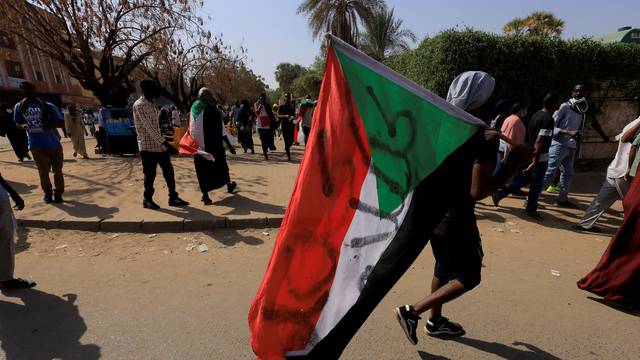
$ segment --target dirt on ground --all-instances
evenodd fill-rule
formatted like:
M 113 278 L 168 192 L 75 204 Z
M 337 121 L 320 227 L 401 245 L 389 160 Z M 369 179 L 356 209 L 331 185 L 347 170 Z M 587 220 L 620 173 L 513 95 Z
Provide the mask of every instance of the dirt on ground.
M 248 310 L 262 277 L 277 235 L 277 229 L 255 230 L 220 230 L 202 233 L 158 234 L 99 233 L 53 230 L 21 229 L 19 235 L 16 275 L 36 280 L 39 285 L 33 290 L 0 294 L 0 358 L 15 359 L 254 359 L 249 341 Z M 482 285 L 445 307 L 445 315 L 463 324 L 467 332 L 464 337 L 445 340 L 430 338 L 420 332 L 418 346 L 411 346 L 392 314 L 392 307 L 415 301 L 426 294 L 433 270 L 431 250 L 427 247 L 412 267 L 385 298 L 353 339 L 343 355 L 343 359 L 637 359 L 640 352 L 640 321 L 637 315 L 607 305 L 576 287 L 576 281 L 591 270 L 608 244 L 610 234 L 598 235 L 578 233 L 570 230 L 570 220 L 579 212 L 560 210 L 547 205 L 545 223 L 532 223 L 519 216 L 522 199 L 508 199 L 501 211 L 481 203 L 477 208 L 485 255 Z M 619 204 L 602 219 L 607 232 L 612 232 L 620 221 Z

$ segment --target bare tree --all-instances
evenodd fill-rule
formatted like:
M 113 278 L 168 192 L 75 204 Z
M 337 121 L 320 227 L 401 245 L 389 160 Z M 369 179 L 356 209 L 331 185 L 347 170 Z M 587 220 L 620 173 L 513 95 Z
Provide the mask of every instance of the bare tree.
M 241 47 L 238 51 L 224 45 L 220 36 L 212 36 L 211 32 L 185 31 L 180 30 L 176 32 L 166 32 L 162 35 L 168 37 L 164 42 L 169 45 L 157 51 L 151 56 L 147 58 L 141 67 L 141 72 L 157 81 L 160 85 L 162 94 L 173 102 L 180 110 L 186 110 L 195 100 L 199 89 L 204 86 L 211 87 L 214 75 L 221 76 L 220 72 L 232 72 L 244 63 L 245 57 L 245 50 Z
M 93 92 L 103 105 L 124 106 L 133 89 L 130 76 L 146 59 L 160 49 L 169 47 L 173 39 L 165 34 L 189 28 L 198 30 L 204 21 L 195 15 L 195 8 L 202 6 L 202 0 L 170 0 L 148 1 L 96 0 L 0 0 L 0 13 L 7 14 L 0 23 L 0 28 L 9 32 L 31 47 L 48 55 L 66 67 L 72 77 L 76 78 L 83 87 Z

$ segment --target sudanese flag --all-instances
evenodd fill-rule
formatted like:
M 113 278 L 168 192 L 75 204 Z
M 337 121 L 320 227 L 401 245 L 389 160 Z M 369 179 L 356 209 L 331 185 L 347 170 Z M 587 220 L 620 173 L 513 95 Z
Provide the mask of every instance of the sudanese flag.
M 417 85 L 335 37 L 330 35 L 326 68 L 309 140 L 288 207 L 264 277 L 250 309 L 249 320 L 253 350 L 260 359 L 303 358 L 331 359 L 338 358 L 350 340 L 376 306 L 422 251 L 430 235 L 450 206 L 450 196 L 453 191 L 466 191 L 454 180 L 472 152 L 471 140 L 483 126 L 483 122 Z

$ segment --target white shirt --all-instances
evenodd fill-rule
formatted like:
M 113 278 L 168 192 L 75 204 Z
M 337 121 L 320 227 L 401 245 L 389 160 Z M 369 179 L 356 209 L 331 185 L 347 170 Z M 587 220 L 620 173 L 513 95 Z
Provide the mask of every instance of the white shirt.
M 607 177 L 615 179 L 624 177 L 629 165 L 628 163 L 629 155 L 632 145 L 631 143 L 623 143 L 619 141 L 617 152 L 613 160 L 610 164 L 607 170 Z M 624 127 L 620 135 L 620 137 L 628 130 L 639 122 L 640 122 L 640 117 L 639 117 L 628 124 Z

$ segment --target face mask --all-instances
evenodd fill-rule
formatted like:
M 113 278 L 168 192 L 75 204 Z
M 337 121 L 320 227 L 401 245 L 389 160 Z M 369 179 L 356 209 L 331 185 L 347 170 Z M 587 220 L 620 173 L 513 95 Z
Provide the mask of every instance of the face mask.
M 588 103 L 586 99 L 587 98 L 581 97 L 583 98 L 577 99 L 573 98 L 569 100 L 569 102 L 572 108 L 573 109 L 578 112 L 582 114 L 586 113 L 588 109 Z

